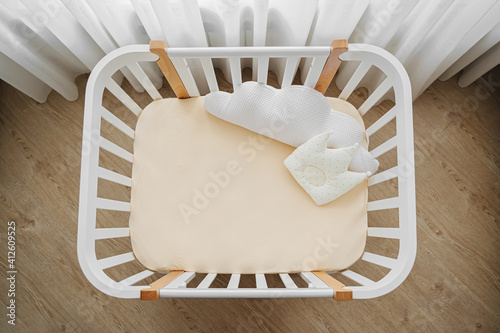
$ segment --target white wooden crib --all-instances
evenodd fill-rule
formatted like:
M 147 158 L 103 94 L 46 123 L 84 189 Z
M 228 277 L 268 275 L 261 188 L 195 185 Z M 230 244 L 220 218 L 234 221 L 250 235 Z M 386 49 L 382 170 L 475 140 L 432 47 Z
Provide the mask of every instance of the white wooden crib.
M 242 298 L 333 297 L 338 300 L 367 299 L 381 296 L 397 288 L 410 273 L 416 256 L 416 218 L 411 87 L 406 71 L 396 58 L 383 49 L 371 45 L 349 44 L 345 41 L 334 41 L 330 47 L 259 47 L 167 48 L 163 42 L 154 41 L 149 45 L 132 45 L 115 50 L 102 59 L 91 73 L 86 90 L 83 136 L 78 235 L 78 258 L 85 276 L 99 290 L 114 297 L 152 299 L 173 297 Z M 382 266 L 387 273 L 376 281 L 352 270 L 337 272 L 303 272 L 299 275 L 306 283 L 298 284 L 287 274 L 279 274 L 283 287 L 269 288 L 264 274 L 255 274 L 254 288 L 239 288 L 240 274 L 232 274 L 225 288 L 210 288 L 217 274 L 207 274 L 196 286 L 189 282 L 196 276 L 195 272 L 171 271 L 149 285 L 140 282 L 156 273 L 146 269 L 116 281 L 107 275 L 106 270 L 136 260 L 132 252 L 97 259 L 96 241 L 130 237 L 128 227 L 97 228 L 96 218 L 98 210 L 130 211 L 130 203 L 98 197 L 98 178 L 130 187 L 131 178 L 100 166 L 100 149 L 121 157 L 122 163 L 133 163 L 133 154 L 101 136 L 101 119 L 110 124 L 133 140 L 135 131 L 102 105 L 105 87 L 137 116 L 142 108 L 110 77 L 125 66 L 137 79 L 154 101 L 163 98 L 138 63 L 157 62 L 178 98 L 200 96 L 199 91 L 186 60 L 199 61 L 210 90 L 217 91 L 218 87 L 212 59 L 228 58 L 233 88 L 242 83 L 241 58 L 252 58 L 257 80 L 266 84 L 270 58 L 282 58 L 286 61 L 281 86 L 290 86 L 295 75 L 300 59 L 306 57 L 313 58 L 304 85 L 314 87 L 322 93 L 326 91 L 341 61 L 360 63 L 338 98 L 347 100 L 373 65 L 387 76 L 358 109 L 363 116 L 393 87 L 396 104 L 373 122 L 366 131 L 373 139 L 384 126 L 395 121 L 396 135 L 377 146 L 371 153 L 380 160 L 391 151 L 397 154 L 394 162 L 369 178 L 369 196 L 374 187 L 396 182 L 397 196 L 368 202 L 368 238 L 392 239 L 399 243 L 396 258 L 365 252 L 360 262 Z M 395 212 L 393 220 L 382 226 L 372 226 L 371 212 L 387 210 Z M 338 280 L 345 276 L 353 285 L 346 285 Z

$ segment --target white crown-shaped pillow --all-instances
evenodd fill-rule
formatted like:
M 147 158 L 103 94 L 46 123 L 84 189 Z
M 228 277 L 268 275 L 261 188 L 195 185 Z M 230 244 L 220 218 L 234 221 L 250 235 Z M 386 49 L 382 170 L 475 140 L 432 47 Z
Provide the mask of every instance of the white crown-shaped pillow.
M 329 131 L 315 136 L 299 147 L 290 155 L 285 159 L 284 163 L 296 180 L 311 197 L 317 205 L 323 205 L 336 199 L 346 193 L 359 184 L 369 176 L 371 172 L 354 172 L 346 170 L 353 156 L 359 147 L 358 143 L 350 147 L 335 149 L 327 149 L 327 142 L 331 134 Z
M 328 148 L 342 148 L 359 144 L 360 148 L 356 150 L 349 166 L 351 171 L 376 173 L 379 163 L 367 150 L 361 147 L 364 131 L 358 122 L 349 115 L 332 109 L 327 99 L 319 92 L 309 87 L 296 85 L 278 89 L 256 82 L 250 81 L 244 83 L 231 94 L 226 92 L 213 92 L 205 96 L 205 109 L 214 116 L 292 146 L 297 147 L 318 134 L 328 132 L 332 133 L 328 141 Z

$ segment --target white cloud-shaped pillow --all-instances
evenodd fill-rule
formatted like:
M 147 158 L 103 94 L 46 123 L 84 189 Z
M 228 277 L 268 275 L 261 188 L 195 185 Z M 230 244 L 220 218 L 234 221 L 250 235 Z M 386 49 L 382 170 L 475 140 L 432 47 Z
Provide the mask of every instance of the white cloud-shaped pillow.
M 285 159 L 284 163 L 296 180 L 311 197 L 317 205 L 323 205 L 336 199 L 346 193 L 359 184 L 369 176 L 370 172 L 365 173 L 348 171 L 347 168 L 353 156 L 359 147 L 358 143 L 350 147 L 335 149 L 327 149 L 327 142 L 331 134 L 329 131 L 315 136 L 299 147 L 290 155 Z
M 379 163 L 367 150 L 361 147 L 364 131 L 355 119 L 344 113 L 332 109 L 327 99 L 319 92 L 309 87 L 296 85 L 280 89 L 276 89 L 270 86 L 251 81 L 244 83 L 231 94 L 226 92 L 214 92 L 205 96 L 205 107 L 208 112 L 217 117 L 295 147 L 299 146 L 316 135 L 330 131 L 333 133 L 328 140 L 328 148 L 343 148 L 359 144 L 360 148 L 356 150 L 349 166 L 351 171 L 376 173 Z

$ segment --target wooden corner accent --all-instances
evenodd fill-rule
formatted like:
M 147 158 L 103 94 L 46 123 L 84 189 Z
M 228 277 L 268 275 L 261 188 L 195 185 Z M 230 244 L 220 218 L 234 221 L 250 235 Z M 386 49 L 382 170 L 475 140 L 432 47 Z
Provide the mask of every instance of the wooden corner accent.
M 323 271 L 313 271 L 312 273 L 315 275 L 335 291 L 334 298 L 335 300 L 340 301 L 346 301 L 353 300 L 352 290 L 344 289 L 342 289 L 346 286 L 340 282 L 332 277 L 328 274 Z
M 159 56 L 157 63 L 164 75 L 167 81 L 173 90 L 176 95 L 179 99 L 185 98 L 189 98 L 189 95 L 185 87 L 174 66 L 168 56 L 166 51 L 167 45 L 165 41 L 159 40 L 151 40 L 150 43 L 150 52 L 151 52 Z
M 159 279 L 155 281 L 149 285 L 151 288 L 142 289 L 140 295 L 140 300 L 157 300 L 159 297 L 159 290 L 164 287 L 175 279 L 185 271 L 171 271 Z
M 340 60 L 339 56 L 348 50 L 348 41 L 344 39 L 339 40 L 334 40 L 331 44 L 332 49 L 329 56 L 326 61 L 326 62 L 315 87 L 315 90 L 319 91 L 324 95 L 331 82 L 337 71 L 342 61 Z

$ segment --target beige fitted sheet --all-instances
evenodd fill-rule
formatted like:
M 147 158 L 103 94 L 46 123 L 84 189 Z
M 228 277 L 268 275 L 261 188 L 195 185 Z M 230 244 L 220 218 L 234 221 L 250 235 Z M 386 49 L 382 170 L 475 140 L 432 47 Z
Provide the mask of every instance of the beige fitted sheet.
M 360 258 L 364 249 L 367 233 L 367 180 L 346 194 L 325 206 L 317 206 L 286 169 L 282 162 L 295 148 L 219 119 L 206 112 L 203 106 L 204 97 L 180 100 L 171 98 L 153 102 L 144 109 L 139 118 L 135 134 L 131 200 L 130 232 L 134 255 L 148 268 L 157 271 L 183 270 L 204 273 L 270 273 L 345 269 Z M 328 98 L 333 108 L 353 116 L 364 126 L 357 110 L 349 102 Z

